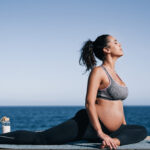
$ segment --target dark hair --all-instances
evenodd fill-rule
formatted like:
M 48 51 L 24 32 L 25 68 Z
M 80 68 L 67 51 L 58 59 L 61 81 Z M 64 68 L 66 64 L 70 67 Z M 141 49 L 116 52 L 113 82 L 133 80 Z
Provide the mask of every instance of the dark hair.
M 103 53 L 103 48 L 107 46 L 107 41 L 108 43 L 107 37 L 111 35 L 105 34 L 102 35 L 97 37 L 95 41 L 91 41 L 90 38 L 88 41 L 84 42 L 84 44 L 80 51 L 81 53 L 81 55 L 79 59 L 79 63 L 81 66 L 83 64 L 84 65 L 86 66 L 86 70 L 87 72 L 90 68 L 92 70 L 93 67 L 96 66 L 97 62 L 95 58 L 95 55 L 99 60 L 103 61 L 105 58 L 104 51 Z M 82 62 L 82 64 L 81 64 L 81 60 Z

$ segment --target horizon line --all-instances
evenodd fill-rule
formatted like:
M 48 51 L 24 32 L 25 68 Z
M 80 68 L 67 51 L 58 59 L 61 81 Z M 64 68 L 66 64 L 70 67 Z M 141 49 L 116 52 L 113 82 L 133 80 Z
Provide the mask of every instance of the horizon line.
M 62 106 L 67 107 L 86 107 L 83 105 L 0 105 L 0 107 L 41 107 L 39 106 L 46 107 L 64 107 Z M 150 105 L 122 105 L 125 106 L 150 106 Z

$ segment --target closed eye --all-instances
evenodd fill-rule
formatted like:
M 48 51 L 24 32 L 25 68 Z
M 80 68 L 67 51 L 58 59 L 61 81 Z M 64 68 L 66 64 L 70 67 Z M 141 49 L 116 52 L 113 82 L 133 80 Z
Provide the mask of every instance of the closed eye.
M 115 41 L 115 44 L 119 43 L 116 41 L 118 40 L 113 40 Z

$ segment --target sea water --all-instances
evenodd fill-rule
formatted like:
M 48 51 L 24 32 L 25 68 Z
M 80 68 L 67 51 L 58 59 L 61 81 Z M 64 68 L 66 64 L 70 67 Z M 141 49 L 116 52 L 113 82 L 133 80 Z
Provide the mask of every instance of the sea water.
M 6 116 L 10 118 L 11 122 L 11 131 L 20 130 L 24 130 L 39 131 L 47 129 L 61 123 L 74 116 L 76 112 L 83 108 L 86 108 L 83 106 L 1 106 L 0 109 L 0 118 L 4 116 Z M 150 106 L 124 106 L 124 111 L 127 124 L 136 124 L 145 126 L 148 131 L 148 135 L 150 135 L 150 116 L 149 118 L 150 110 Z

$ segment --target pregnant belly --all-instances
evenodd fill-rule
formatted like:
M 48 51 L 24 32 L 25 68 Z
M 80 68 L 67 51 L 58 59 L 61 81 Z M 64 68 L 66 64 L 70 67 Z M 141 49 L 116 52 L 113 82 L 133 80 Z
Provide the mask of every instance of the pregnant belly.
M 97 113 L 99 118 L 108 130 L 112 132 L 116 130 L 121 126 L 123 119 L 123 114 L 121 109 L 115 106 L 107 107 L 105 107 L 100 105 L 96 105 L 96 107 Z

